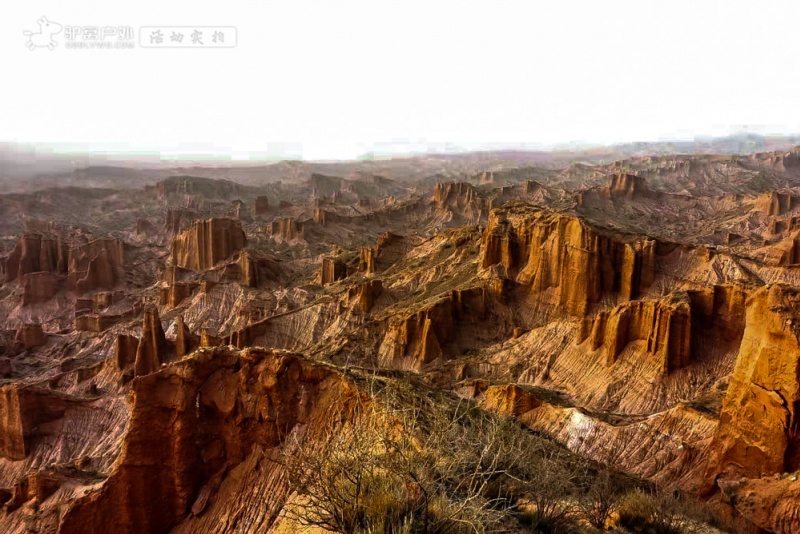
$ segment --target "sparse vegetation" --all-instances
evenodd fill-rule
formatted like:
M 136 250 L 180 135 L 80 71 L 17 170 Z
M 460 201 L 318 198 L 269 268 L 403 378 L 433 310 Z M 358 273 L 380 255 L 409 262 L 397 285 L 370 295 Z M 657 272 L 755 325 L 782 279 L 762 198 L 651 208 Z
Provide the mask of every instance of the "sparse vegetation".
M 606 528 L 615 512 L 619 515 L 619 524 L 634 532 L 672 533 L 687 532 L 697 515 L 685 498 L 646 493 L 646 485 L 606 468 L 593 465 L 543 437 L 528 432 L 510 420 L 484 412 L 469 402 L 438 398 L 426 399 L 406 384 L 404 389 L 395 386 L 404 379 L 380 379 L 380 389 L 372 399 L 361 401 L 348 416 L 340 412 L 324 430 L 313 435 L 290 435 L 280 461 L 286 466 L 287 479 L 300 504 L 290 508 L 289 517 L 300 525 L 320 527 L 341 534 L 394 533 L 474 533 L 505 532 L 564 533 Z

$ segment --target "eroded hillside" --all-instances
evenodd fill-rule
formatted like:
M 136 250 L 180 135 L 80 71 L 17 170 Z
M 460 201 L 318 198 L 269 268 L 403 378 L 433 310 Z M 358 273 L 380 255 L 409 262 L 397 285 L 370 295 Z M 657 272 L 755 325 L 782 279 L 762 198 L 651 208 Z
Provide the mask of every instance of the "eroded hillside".
M 463 402 L 484 414 L 499 414 L 523 435 L 542 436 L 562 452 L 711 506 L 740 530 L 800 534 L 800 269 L 800 152 L 796 150 L 751 155 L 643 156 L 609 163 L 532 166 L 511 162 L 500 168 L 421 174 L 408 159 L 389 178 L 352 165 L 299 176 L 285 163 L 281 182 L 210 169 L 156 180 L 144 170 L 140 187 L 86 184 L 0 195 L 0 491 L 0 530 L 7 532 L 291 532 L 301 528 L 291 511 L 305 502 L 284 461 L 298 439 L 324 444 L 332 417 L 346 426 L 359 406 L 388 404 L 368 386 L 375 377 L 403 385 L 411 398 L 437 399 L 444 406 Z M 497 518 L 502 532 L 516 528 Z

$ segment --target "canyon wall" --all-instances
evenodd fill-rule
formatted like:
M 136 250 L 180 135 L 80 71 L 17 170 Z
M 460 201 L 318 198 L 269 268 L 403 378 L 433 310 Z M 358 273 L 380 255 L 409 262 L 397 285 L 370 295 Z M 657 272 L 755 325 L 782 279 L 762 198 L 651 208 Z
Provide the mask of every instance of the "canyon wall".
M 230 494 L 223 489 L 237 484 L 239 467 L 255 454 L 263 458 L 263 451 L 275 448 L 297 427 L 323 428 L 333 414 L 359 395 L 354 387 L 333 371 L 288 353 L 247 350 L 242 352 L 217 349 L 196 351 L 192 358 L 132 381 L 132 416 L 116 468 L 99 490 L 79 499 L 64 516 L 60 532 L 67 534 L 90 532 L 138 533 L 142 532 L 165 533 L 181 521 L 212 522 L 196 531 L 228 532 L 243 527 L 243 518 L 229 512 L 236 508 L 237 497 L 215 502 Z M 275 519 L 289 493 L 285 485 L 271 470 L 251 466 L 248 471 L 256 477 L 251 482 L 276 500 L 276 505 L 246 519 L 253 531 L 266 531 Z
M 188 229 L 173 240 L 172 247 L 172 261 L 175 266 L 197 272 L 209 269 L 218 262 L 228 258 L 235 252 L 243 248 L 246 244 L 246 238 L 240 222 L 232 219 L 220 219 L 213 218 L 202 221 L 197 221 Z
M 800 324 L 796 319 L 800 313 L 800 290 L 786 285 L 773 285 L 760 289 L 748 298 L 746 309 L 746 324 L 736 365 L 722 406 L 719 425 L 711 447 L 713 452 L 705 478 L 713 480 L 720 475 L 754 477 L 794 471 L 800 467 L 800 419 L 797 414 L 800 407 Z
M 528 287 L 535 293 L 548 293 L 543 299 L 577 317 L 583 317 L 591 304 L 599 302 L 604 294 L 615 293 L 622 301 L 637 298 L 641 291 L 651 285 L 655 276 L 655 266 L 658 242 L 649 238 L 620 235 L 596 228 L 578 218 L 528 206 L 518 206 L 513 208 L 492 211 L 483 237 L 480 265 L 484 270 L 497 264 L 504 268 L 506 276 Z

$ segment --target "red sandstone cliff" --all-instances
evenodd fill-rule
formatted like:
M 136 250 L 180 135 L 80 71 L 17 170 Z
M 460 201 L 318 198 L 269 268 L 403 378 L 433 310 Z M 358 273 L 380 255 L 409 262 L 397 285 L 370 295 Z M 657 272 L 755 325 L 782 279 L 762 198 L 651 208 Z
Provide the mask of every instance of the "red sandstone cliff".
M 646 351 L 658 358 L 665 374 L 687 365 L 691 359 L 691 329 L 692 319 L 690 302 L 686 293 L 674 295 L 670 298 L 656 301 L 632 301 L 624 303 L 609 311 L 602 311 L 594 319 L 589 337 L 592 350 L 604 347 L 608 365 L 612 365 L 619 354 L 630 342 L 638 340 L 646 341 Z
M 707 479 L 712 480 L 720 474 L 753 477 L 797 470 L 800 466 L 800 376 L 797 371 L 800 367 L 800 325 L 796 323 L 800 308 L 800 291 L 785 285 L 773 285 L 759 290 L 747 299 L 746 324 L 736 365 L 722 407 L 719 426 L 711 446 L 713 452 L 707 472 Z
M 203 271 L 211 268 L 218 262 L 228 258 L 235 252 L 243 248 L 246 244 L 246 238 L 240 222 L 230 219 L 217 219 L 213 218 L 203 221 L 197 221 L 188 229 L 173 240 L 172 247 L 172 261 L 175 266 L 194 271 Z
M 483 238 L 480 265 L 484 269 L 501 264 L 507 276 L 528 287 L 535 293 L 547 293 L 544 298 L 552 304 L 560 306 L 573 316 L 584 316 L 590 304 L 599 302 L 604 293 L 614 293 L 624 300 L 636 298 L 642 289 L 649 287 L 654 280 L 657 242 L 650 238 L 620 235 L 596 228 L 577 218 L 527 206 L 519 206 L 512 208 L 492 211 Z

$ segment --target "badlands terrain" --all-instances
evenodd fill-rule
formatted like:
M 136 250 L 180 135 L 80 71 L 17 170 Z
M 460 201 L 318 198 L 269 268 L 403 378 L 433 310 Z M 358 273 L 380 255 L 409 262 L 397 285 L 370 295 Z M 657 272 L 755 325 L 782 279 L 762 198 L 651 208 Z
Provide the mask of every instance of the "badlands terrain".
M 286 162 L 259 166 L 154 168 L 93 165 L 3 181 L 0 210 L 0 532 L 127 533 L 152 532 L 320 532 L 333 527 L 323 507 L 329 492 L 308 473 L 344 488 L 333 463 L 344 446 L 354 460 L 349 473 L 391 455 L 370 473 L 370 510 L 376 509 L 376 476 L 402 509 L 405 531 L 370 523 L 372 532 L 592 532 L 601 527 L 622 532 L 800 532 L 800 147 L 748 153 L 489 154 L 333 163 Z M 632 495 L 684 506 L 669 531 L 624 520 Z M 606 493 L 625 492 L 594 525 L 582 502 L 609 476 Z M 579 466 L 589 483 L 564 474 L 546 477 L 545 461 Z M 383 435 L 363 456 L 366 428 Z M 555 484 L 561 492 L 552 502 L 540 500 Z M 352 532 L 369 532 L 360 518 Z

